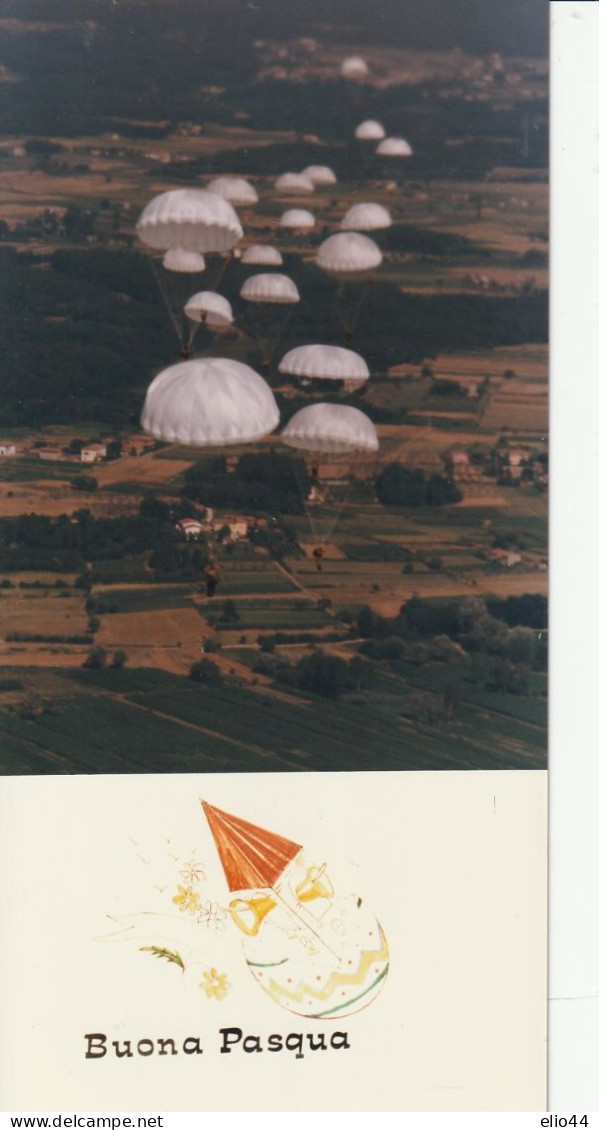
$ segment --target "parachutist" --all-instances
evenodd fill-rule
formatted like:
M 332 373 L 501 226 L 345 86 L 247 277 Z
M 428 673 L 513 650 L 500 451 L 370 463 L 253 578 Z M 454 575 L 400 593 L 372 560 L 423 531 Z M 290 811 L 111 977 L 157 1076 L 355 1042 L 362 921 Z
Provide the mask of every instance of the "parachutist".
M 315 561 L 317 571 L 322 572 L 322 568 L 323 560 L 325 552 L 323 547 L 319 546 L 314 549 L 312 555 Z
M 213 562 L 208 562 L 205 566 L 203 571 L 206 579 L 206 597 L 210 599 L 214 597 L 215 591 L 220 579 L 220 570 L 217 564 Z
M 190 358 L 191 353 L 189 348 L 182 347 L 180 355 L 182 360 L 189 360 Z

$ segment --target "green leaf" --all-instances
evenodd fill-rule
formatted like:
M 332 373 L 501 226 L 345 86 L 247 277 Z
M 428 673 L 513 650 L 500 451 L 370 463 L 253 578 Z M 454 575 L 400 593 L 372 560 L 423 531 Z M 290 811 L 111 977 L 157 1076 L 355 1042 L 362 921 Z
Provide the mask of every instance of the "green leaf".
M 157 946 L 140 947 L 140 952 L 148 952 L 159 958 L 163 958 L 167 960 L 167 962 L 175 964 L 180 967 L 183 972 L 185 969 L 185 964 L 181 956 L 178 952 L 172 951 L 166 948 Z

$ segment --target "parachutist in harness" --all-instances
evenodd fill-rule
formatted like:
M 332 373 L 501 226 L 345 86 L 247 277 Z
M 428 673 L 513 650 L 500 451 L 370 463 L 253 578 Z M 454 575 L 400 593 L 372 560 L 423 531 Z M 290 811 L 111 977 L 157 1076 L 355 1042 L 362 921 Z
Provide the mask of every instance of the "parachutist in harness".
M 216 588 L 220 579 L 220 568 L 213 562 L 208 562 L 205 566 L 203 571 L 206 579 L 206 597 L 211 598 L 214 596 Z
M 180 354 L 182 360 L 189 360 L 191 355 L 190 349 L 186 347 L 182 347 Z
M 325 552 L 323 547 L 319 546 L 314 549 L 312 555 L 315 561 L 317 571 L 322 572 L 322 567 L 324 555 Z

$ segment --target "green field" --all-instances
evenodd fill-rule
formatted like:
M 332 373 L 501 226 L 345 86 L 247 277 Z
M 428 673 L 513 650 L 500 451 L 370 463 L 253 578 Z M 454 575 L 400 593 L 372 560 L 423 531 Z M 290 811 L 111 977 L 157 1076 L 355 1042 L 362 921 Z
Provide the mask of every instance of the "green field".
M 145 588 L 137 588 L 133 587 L 120 589 L 116 587 L 97 595 L 97 599 L 104 607 L 98 608 L 98 614 L 145 612 L 154 610 L 192 606 L 191 597 L 195 590 L 191 585 L 158 585 Z
M 330 617 L 305 601 L 285 601 L 275 600 L 265 601 L 255 600 L 249 601 L 235 600 L 234 604 L 238 619 L 230 621 L 223 618 L 223 603 L 212 605 L 206 615 L 209 622 L 224 629 L 238 629 L 306 630 L 312 628 L 330 627 L 331 623 Z
M 376 677 L 377 691 L 356 692 L 334 701 L 303 694 L 294 704 L 229 681 L 208 688 L 155 670 L 72 671 L 71 676 L 85 692 L 57 702 L 52 709 L 31 720 L 4 711 L 0 716 L 4 772 L 45 772 L 139 772 L 301 770 L 533 769 L 545 767 L 545 731 L 538 722 L 510 714 L 507 696 L 501 696 L 501 709 L 465 697 L 451 723 L 424 725 L 415 718 L 413 670 L 405 680 L 400 672 Z M 439 686 L 438 671 L 431 671 L 419 681 Z

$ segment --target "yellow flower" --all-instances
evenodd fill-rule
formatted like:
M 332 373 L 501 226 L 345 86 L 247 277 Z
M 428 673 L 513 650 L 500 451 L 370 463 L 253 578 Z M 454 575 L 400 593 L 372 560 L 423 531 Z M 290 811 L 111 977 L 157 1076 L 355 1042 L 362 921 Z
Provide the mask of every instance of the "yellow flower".
M 193 887 L 187 886 L 177 885 L 178 894 L 173 897 L 172 902 L 179 907 L 180 912 L 187 912 L 194 915 L 198 910 L 200 905 L 198 893 L 194 891 Z
M 222 1000 L 227 993 L 230 987 L 230 983 L 226 974 L 219 974 L 216 968 L 211 968 L 209 972 L 203 974 L 204 981 L 199 983 L 199 987 L 203 990 L 208 998 L 213 997 L 218 1000 Z

